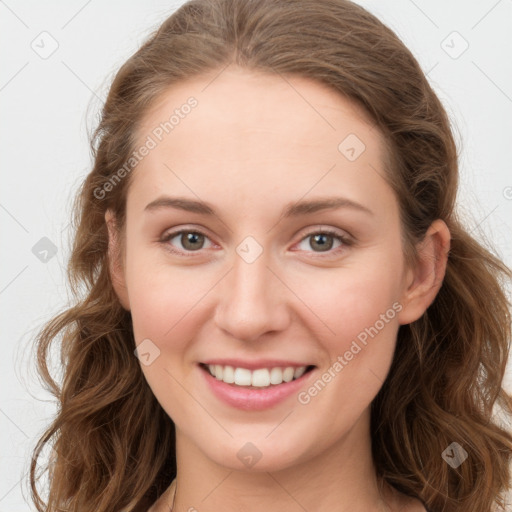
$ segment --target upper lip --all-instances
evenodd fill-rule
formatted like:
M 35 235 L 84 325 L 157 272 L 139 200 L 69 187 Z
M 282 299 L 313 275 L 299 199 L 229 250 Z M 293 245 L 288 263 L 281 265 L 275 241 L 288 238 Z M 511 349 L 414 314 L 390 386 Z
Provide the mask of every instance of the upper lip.
M 314 366 L 308 363 L 304 363 L 288 360 L 265 359 L 247 360 L 228 358 L 216 358 L 203 361 L 201 362 L 206 365 L 212 365 L 231 366 L 237 368 L 243 368 L 251 370 L 264 368 L 285 367 L 303 367 Z

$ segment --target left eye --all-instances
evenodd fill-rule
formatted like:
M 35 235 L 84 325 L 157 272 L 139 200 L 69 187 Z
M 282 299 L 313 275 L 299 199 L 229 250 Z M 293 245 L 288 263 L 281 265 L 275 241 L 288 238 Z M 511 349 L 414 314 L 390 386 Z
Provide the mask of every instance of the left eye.
M 314 252 L 329 252 L 333 247 L 334 241 L 338 241 L 339 245 L 333 249 L 337 249 L 343 245 L 348 245 L 348 242 L 345 237 L 335 232 L 329 231 L 321 231 L 307 235 L 301 240 L 300 244 L 307 243 L 306 241 L 310 238 L 309 247 L 314 249 L 315 247 L 319 249 L 318 251 L 315 250 Z M 303 250 L 308 250 L 307 248 Z

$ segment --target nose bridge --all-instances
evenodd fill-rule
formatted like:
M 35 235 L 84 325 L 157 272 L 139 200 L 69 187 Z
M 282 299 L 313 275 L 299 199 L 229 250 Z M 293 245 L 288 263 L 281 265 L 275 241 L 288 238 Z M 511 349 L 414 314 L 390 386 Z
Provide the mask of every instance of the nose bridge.
M 217 325 L 238 339 L 245 340 L 255 339 L 267 331 L 281 330 L 285 327 L 287 320 L 284 292 L 284 287 L 269 268 L 271 266 L 270 255 L 253 237 L 246 237 L 236 248 L 233 257 L 233 265 L 231 270 L 224 281 L 217 306 L 216 319 Z

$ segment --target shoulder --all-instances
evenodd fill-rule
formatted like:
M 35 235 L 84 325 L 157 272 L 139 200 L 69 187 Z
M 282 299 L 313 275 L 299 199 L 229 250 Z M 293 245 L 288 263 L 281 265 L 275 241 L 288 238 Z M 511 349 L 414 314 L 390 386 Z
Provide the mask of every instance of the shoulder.
M 430 512 L 426 507 L 420 500 L 416 499 L 414 499 L 411 503 L 409 507 L 404 509 L 404 512 Z
M 167 493 L 167 491 L 156 500 L 146 497 L 139 501 L 135 507 L 132 512 L 169 512 L 169 510 L 166 506 L 165 498 Z
M 175 488 L 176 480 L 173 480 L 169 486 L 163 494 L 153 503 L 148 505 L 145 509 L 141 509 L 140 512 L 169 512 L 170 508 L 170 505 Z
M 172 494 L 174 490 L 176 480 L 174 479 L 165 491 L 155 500 L 155 498 L 150 498 L 146 496 L 139 501 L 136 505 L 132 512 L 169 512 L 170 508 L 168 503 L 171 503 L 172 498 Z
M 397 506 L 394 510 L 397 512 L 430 512 L 422 502 L 417 498 L 412 497 L 403 495 L 401 495 L 400 500 Z
M 162 496 L 156 500 L 149 508 L 141 509 L 140 512 L 168 512 L 168 510 L 165 506 L 164 496 Z
M 382 490 L 382 495 L 391 511 L 395 512 L 430 512 L 419 498 L 408 495 L 398 490 L 392 486 L 384 483 Z
M 158 502 L 158 499 L 154 504 L 153 501 L 148 499 L 144 499 L 140 501 L 139 501 L 133 510 L 133 512 L 160 512 L 160 509 L 154 508 L 156 503 Z

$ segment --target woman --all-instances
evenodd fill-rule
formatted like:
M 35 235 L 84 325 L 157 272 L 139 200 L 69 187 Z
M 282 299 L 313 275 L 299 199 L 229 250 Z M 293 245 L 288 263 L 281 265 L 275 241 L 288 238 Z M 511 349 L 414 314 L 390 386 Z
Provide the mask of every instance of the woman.
M 506 266 L 472 238 L 456 216 L 457 166 L 456 149 L 446 113 L 411 53 L 388 28 L 362 8 L 346 0 L 300 1 L 196 0 L 184 5 L 124 64 L 112 84 L 93 143 L 95 161 L 75 204 L 77 230 L 69 269 L 78 304 L 49 323 L 39 336 L 40 371 L 53 386 L 62 408 L 37 446 L 30 479 L 39 511 L 232 511 L 239 510 L 436 511 L 487 512 L 505 509 L 503 494 L 509 485 L 512 434 L 492 417 L 494 404 L 512 414 L 512 399 L 501 389 L 510 341 L 510 315 L 500 279 L 511 276 Z M 37 494 L 35 468 L 41 448 L 52 442 L 48 503 Z M 66 375 L 60 387 L 50 379 L 46 364 L 50 343 L 61 334 Z

